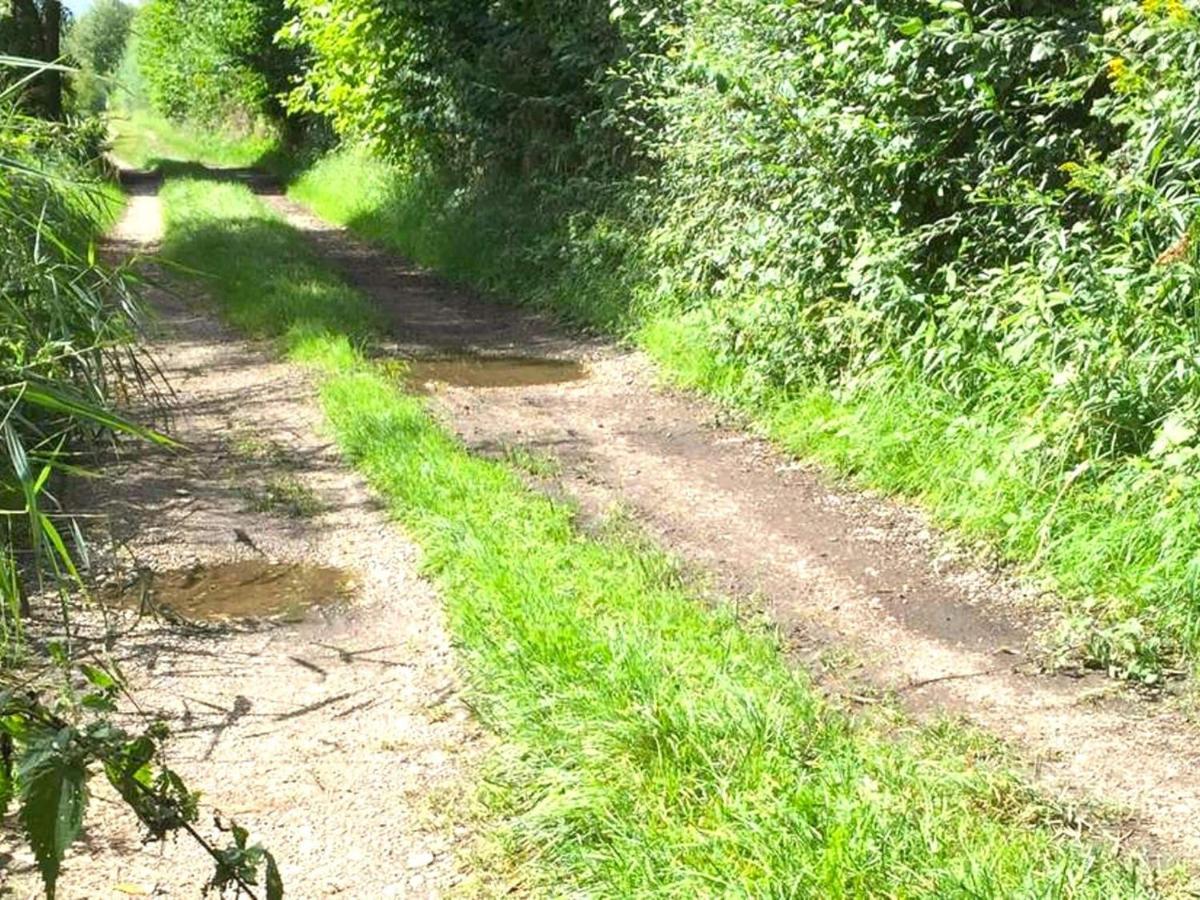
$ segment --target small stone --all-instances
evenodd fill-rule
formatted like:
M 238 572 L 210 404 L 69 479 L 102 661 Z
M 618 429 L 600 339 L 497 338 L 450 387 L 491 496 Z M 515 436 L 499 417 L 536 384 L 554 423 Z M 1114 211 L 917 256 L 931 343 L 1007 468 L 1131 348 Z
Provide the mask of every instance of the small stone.
M 433 863 L 435 857 L 433 853 L 427 850 L 417 850 L 409 854 L 406 860 L 406 868 L 413 869 L 423 868 Z

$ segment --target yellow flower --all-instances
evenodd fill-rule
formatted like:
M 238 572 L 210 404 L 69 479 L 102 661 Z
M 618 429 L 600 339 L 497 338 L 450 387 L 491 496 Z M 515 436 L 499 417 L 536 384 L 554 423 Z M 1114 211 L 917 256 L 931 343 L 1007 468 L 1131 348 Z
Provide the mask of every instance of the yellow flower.
M 1164 15 L 1176 24 L 1183 24 L 1191 21 L 1192 15 L 1188 8 L 1183 0 L 1142 0 L 1141 6 L 1145 14 L 1149 16 L 1157 16 Z

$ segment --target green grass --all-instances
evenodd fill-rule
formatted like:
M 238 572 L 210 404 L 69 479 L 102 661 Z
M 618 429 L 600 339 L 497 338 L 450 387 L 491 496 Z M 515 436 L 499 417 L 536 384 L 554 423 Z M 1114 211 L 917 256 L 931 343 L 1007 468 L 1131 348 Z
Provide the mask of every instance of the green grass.
M 126 198 L 119 185 L 112 181 L 101 181 L 85 186 L 71 186 L 68 195 L 72 204 L 78 209 L 82 221 L 87 223 L 83 229 L 84 233 L 78 236 L 81 247 L 76 248 L 77 252 L 90 241 L 94 241 L 112 229 L 119 220 L 125 208 Z
M 1010 401 L 965 408 L 937 389 L 899 373 L 883 373 L 844 395 L 822 388 L 782 390 L 756 379 L 752 373 L 706 349 L 705 325 L 699 316 L 671 316 L 649 320 L 638 330 L 637 339 L 674 383 L 704 392 L 744 411 L 758 430 L 795 455 L 818 459 L 862 483 L 916 500 L 957 533 L 994 547 L 1006 558 L 1022 562 L 1027 573 L 1045 578 L 1066 596 L 1050 646 L 1064 659 L 1107 666 L 1112 674 L 1154 683 L 1182 647 L 1193 656 L 1200 641 L 1200 613 L 1196 601 L 1197 558 L 1195 542 L 1172 537 L 1200 533 L 1200 512 L 1187 494 L 1172 491 L 1170 484 L 1136 468 L 1112 474 L 1104 481 L 1082 476 L 1062 489 L 1048 488 L 1029 471 L 1021 447 L 1028 433 Z
M 474 709 L 503 740 L 487 782 L 499 839 L 521 868 L 522 888 L 536 894 L 612 897 L 1139 897 L 1156 892 L 1149 872 L 1069 833 L 1058 812 L 1014 776 L 995 743 L 949 725 L 917 728 L 886 709 L 856 721 L 825 703 L 804 675 L 788 668 L 772 631 L 740 622 L 728 607 L 706 603 L 669 560 L 619 521 L 598 537 L 580 534 L 571 508 L 526 488 L 512 467 L 468 454 L 389 373 L 370 364 L 356 347 L 372 325 L 367 303 L 324 268 L 301 239 L 240 186 L 169 181 L 164 190 L 168 256 L 191 267 L 219 272 L 208 285 L 229 320 L 279 339 L 283 353 L 319 373 L 321 403 L 340 445 L 423 548 L 426 569 L 440 584 Z
M 279 137 L 264 128 L 245 136 L 232 136 L 218 129 L 193 127 L 172 122 L 148 110 L 133 110 L 113 114 L 109 121 L 114 154 L 122 161 L 137 168 L 151 168 L 160 160 L 171 160 L 195 162 L 213 166 L 237 167 L 261 165 L 279 153 Z
M 317 213 L 456 279 L 633 339 L 656 359 L 667 379 L 707 393 L 746 412 L 756 427 L 791 452 L 819 461 L 860 483 L 917 500 L 939 523 L 983 544 L 1062 594 L 1056 633 L 1047 637 L 1061 657 L 1107 668 L 1115 676 L 1154 681 L 1179 657 L 1200 658 L 1200 489 L 1143 459 L 1088 469 L 1072 479 L 1028 449 L 1030 420 L 1041 397 L 997 384 L 989 400 L 967 408 L 946 393 L 904 372 L 881 369 L 854 387 L 836 392 L 820 385 L 782 387 L 748 369 L 720 346 L 719 330 L 704 309 L 682 312 L 668 297 L 683 285 L 663 284 L 653 267 L 640 268 L 641 245 L 652 238 L 653 226 L 613 201 L 530 195 L 530 188 L 503 184 L 462 191 L 356 153 L 344 152 L 322 160 L 293 183 L 290 193 Z
M 292 518 L 313 518 L 327 511 L 327 506 L 313 490 L 293 475 L 272 475 L 260 486 L 248 486 L 243 489 L 249 510 L 256 512 Z
M 219 261 L 220 280 L 212 282 L 226 295 L 243 299 L 227 304 L 226 314 L 234 325 L 256 338 L 284 333 L 293 326 L 324 329 L 359 339 L 371 333 L 377 324 L 376 312 L 358 292 L 331 278 L 298 248 L 294 230 L 260 203 L 248 203 L 249 190 L 238 184 L 192 179 L 169 181 L 163 191 L 165 235 L 164 255 L 202 272 L 213 272 L 213 261 Z M 273 277 L 267 279 L 249 256 L 235 264 L 230 258 L 232 247 L 251 248 L 273 264 Z

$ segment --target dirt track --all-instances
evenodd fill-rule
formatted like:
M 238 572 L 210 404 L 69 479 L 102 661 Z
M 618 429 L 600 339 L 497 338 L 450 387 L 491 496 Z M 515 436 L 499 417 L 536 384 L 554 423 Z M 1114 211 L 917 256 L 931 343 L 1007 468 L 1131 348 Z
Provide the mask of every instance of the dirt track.
M 1124 808 L 1133 841 L 1194 863 L 1200 859 L 1200 755 L 1196 729 L 1168 705 L 1133 700 L 1102 681 L 1045 676 L 1027 650 L 1033 609 L 1018 584 L 947 557 L 939 536 L 912 510 L 843 489 L 734 427 L 717 408 L 660 387 L 642 355 L 560 330 L 543 318 L 482 300 L 316 219 L 274 191 L 264 198 L 311 238 L 313 245 L 388 314 L 394 341 L 383 351 L 409 357 L 537 357 L 577 362 L 567 381 L 495 387 L 426 383 L 433 407 L 476 452 L 499 456 L 517 448 L 554 459 L 559 470 L 541 486 L 576 499 L 589 515 L 617 506 L 630 510 L 653 537 L 689 561 L 721 591 L 776 618 L 796 659 L 848 704 L 892 692 L 917 715 L 957 714 L 1015 743 L 1044 788 Z M 169 627 L 143 629 L 125 648 L 125 665 L 145 706 L 166 710 L 182 736 L 172 761 L 216 807 L 279 848 L 290 897 L 433 897 L 467 877 L 454 851 L 470 839 L 463 798 L 486 741 L 457 699 L 453 661 L 436 594 L 416 573 L 416 553 L 328 444 L 304 374 L 219 326 L 203 303 L 155 295 L 164 317 L 157 349 L 179 394 L 176 426 L 196 452 L 178 459 L 157 453 L 122 461 L 92 505 L 114 517 L 115 535 L 144 564 L 159 570 L 260 558 L 335 566 L 350 572 L 357 594 L 351 611 L 326 611 L 298 624 L 187 635 Z M 187 843 L 139 850 L 135 830 L 101 797 L 92 836 L 69 857 L 61 897 L 127 896 L 130 885 L 155 896 L 194 896 L 209 864 Z M 322 512 L 299 519 L 248 509 L 244 485 L 263 484 L 282 471 L 298 479 L 321 501 Z M 156 198 L 146 191 L 134 198 L 119 236 L 126 249 L 151 247 L 161 229 Z M 37 895 L 29 858 L 3 844 L 17 897 Z M 442 370 L 451 379 L 477 380 L 474 363 Z M 235 523 L 260 550 L 236 541 Z
M 993 572 L 973 569 L 945 556 L 943 540 L 915 512 L 880 499 L 835 488 L 827 477 L 775 452 L 766 443 L 722 423 L 727 417 L 713 406 L 662 388 L 646 358 L 596 340 L 573 338 L 540 317 L 474 297 L 314 217 L 284 197 L 266 199 L 389 315 L 398 352 L 408 355 L 534 355 L 583 362 L 588 377 L 560 383 L 511 387 L 429 386 L 441 415 L 478 453 L 501 454 L 514 447 L 554 456 L 562 470 L 553 489 L 577 498 L 585 509 L 600 510 L 615 504 L 630 508 L 653 536 L 711 577 L 718 588 L 763 608 L 779 622 L 798 660 L 823 675 L 831 690 L 846 697 L 893 691 L 908 709 L 922 716 L 959 715 L 1016 745 L 1043 788 L 1126 811 L 1120 831 L 1148 850 L 1200 862 L 1200 733 L 1168 704 L 1135 700 L 1103 679 L 1045 675 L 1027 652 L 1037 611 L 1021 586 Z
M 74 504 L 109 520 L 122 568 L 196 572 L 201 582 L 227 563 L 334 567 L 345 571 L 353 601 L 306 615 L 302 622 L 194 630 L 144 620 L 117 644 L 118 658 L 143 711 L 166 719 L 175 733 L 168 761 L 202 797 L 201 832 L 222 846 L 228 839 L 210 828 L 212 812 L 235 820 L 278 856 L 288 898 L 434 898 L 465 879 L 459 851 L 468 840 L 473 768 L 488 744 L 458 696 L 455 666 L 437 594 L 418 574 L 418 552 L 393 525 L 324 436 L 312 387 L 301 370 L 278 361 L 271 347 L 240 340 L 216 322 L 205 300 L 152 291 L 150 299 L 159 316 L 154 349 L 175 391 L 174 434 L 189 445 L 188 453 L 138 452 L 110 465 L 97 489 Z M 97 778 L 87 835 L 67 856 L 58 897 L 81 900 L 127 896 L 197 897 L 213 865 L 189 838 L 143 847 L 133 818 Z M 150 251 L 162 228 L 156 196 L 135 194 L 109 249 L 118 254 Z M 3 896 L 42 897 L 31 854 L 0 832 Z M 281 477 L 305 486 L 321 511 L 295 517 L 280 509 L 254 510 L 256 495 Z M 239 542 L 235 528 L 249 536 L 255 547 Z

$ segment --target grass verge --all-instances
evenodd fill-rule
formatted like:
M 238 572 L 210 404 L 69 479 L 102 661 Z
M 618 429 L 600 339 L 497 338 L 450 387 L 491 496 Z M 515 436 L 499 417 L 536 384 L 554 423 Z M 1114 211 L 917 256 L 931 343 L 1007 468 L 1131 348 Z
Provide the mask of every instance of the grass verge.
M 278 154 L 280 149 L 278 137 L 265 129 L 245 136 L 231 136 L 217 129 L 199 129 L 172 122 L 148 110 L 139 109 L 113 114 L 109 120 L 114 155 L 135 168 L 153 168 L 157 161 L 168 160 L 195 162 L 207 165 L 237 167 L 261 165 Z
M 425 410 L 355 348 L 373 324 L 368 303 L 324 269 L 303 240 L 240 186 L 182 181 L 165 185 L 166 254 L 193 269 L 220 269 L 212 289 L 228 319 L 261 334 L 278 335 L 286 356 L 319 372 L 321 402 L 338 442 L 424 549 L 426 567 L 443 590 L 451 629 L 462 657 L 473 704 L 484 722 L 502 737 L 504 750 L 489 781 L 500 834 L 534 892 L 603 897 L 741 896 L 770 897 L 1151 897 L 1164 887 L 1149 871 L 1071 833 L 1068 821 L 1011 773 L 993 742 L 947 725 L 918 729 L 885 710 L 856 722 L 823 702 L 805 676 L 788 668 L 770 630 L 740 623 L 730 609 L 705 605 L 667 558 L 616 522 L 601 536 L 582 536 L 569 507 L 527 489 L 510 466 L 469 455 Z
M 296 180 L 289 193 L 319 214 L 459 280 L 632 338 L 654 357 L 668 378 L 742 409 L 763 432 L 791 452 L 820 461 L 859 482 L 916 500 L 942 525 L 984 543 L 1063 595 L 1059 626 L 1050 643 L 1062 658 L 1108 669 L 1111 675 L 1155 683 L 1179 657 L 1200 658 L 1200 490 L 1178 474 L 1143 458 L 1067 471 L 1049 466 L 1031 441 L 1030 421 L 1041 399 L 1022 388 L 995 387 L 994 397 L 968 407 L 909 373 L 882 368 L 846 389 L 798 385 L 782 387 L 744 366 L 706 306 L 687 313 L 661 297 L 685 286 L 662 284 L 662 274 L 639 263 L 640 244 L 651 238 L 652 226 L 610 201 L 523 195 L 518 184 L 458 190 L 354 152 L 328 156 Z

